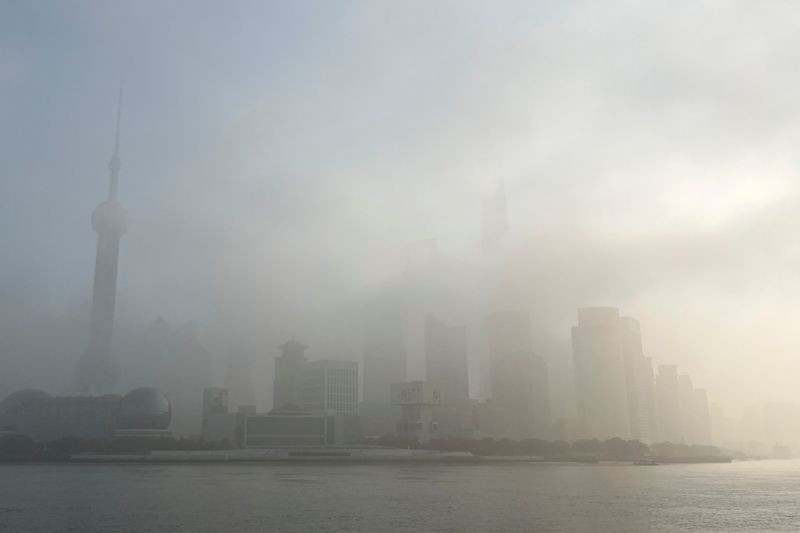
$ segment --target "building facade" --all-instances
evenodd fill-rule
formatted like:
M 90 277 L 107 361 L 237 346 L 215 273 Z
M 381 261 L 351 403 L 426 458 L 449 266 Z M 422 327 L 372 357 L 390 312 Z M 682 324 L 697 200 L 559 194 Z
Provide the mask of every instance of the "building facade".
M 401 436 L 424 444 L 430 442 L 433 436 L 437 434 L 437 429 L 433 417 L 434 408 L 441 402 L 440 394 L 431 384 L 423 381 L 409 381 L 411 382 L 394 383 L 391 387 L 392 404 L 399 406 L 401 410 L 400 420 L 397 424 L 396 433 Z
M 441 402 L 433 412 L 441 435 L 466 436 L 473 434 L 472 411 L 469 395 L 469 382 L 466 328 L 462 326 L 448 326 L 432 315 L 427 315 L 425 321 L 426 381 L 440 392 Z
M 663 442 L 684 443 L 679 385 L 677 365 L 659 365 L 656 381 L 656 395 L 658 415 L 658 440 Z
M 303 398 L 302 403 L 303 409 L 311 411 L 333 411 L 346 415 L 357 415 L 359 402 L 358 371 L 358 362 L 330 360 L 319 360 L 307 363 L 303 373 Z
M 295 340 L 291 340 L 280 346 L 282 354 L 275 358 L 275 367 L 273 393 L 273 409 L 279 410 L 284 409 L 301 409 L 303 402 L 304 372 L 307 364 L 307 360 L 304 354 L 307 346 Z
M 615 437 L 626 438 L 631 437 L 625 364 L 619 314 L 617 309 L 605 307 L 595 307 L 578 309 L 578 326 L 572 327 L 572 343 L 580 437 L 587 438 L 607 439 Z
M 651 359 L 644 356 L 639 321 L 629 317 L 620 317 L 620 323 L 628 405 L 628 411 L 631 437 L 646 443 L 657 442 L 657 428 L 654 389 L 654 378 Z

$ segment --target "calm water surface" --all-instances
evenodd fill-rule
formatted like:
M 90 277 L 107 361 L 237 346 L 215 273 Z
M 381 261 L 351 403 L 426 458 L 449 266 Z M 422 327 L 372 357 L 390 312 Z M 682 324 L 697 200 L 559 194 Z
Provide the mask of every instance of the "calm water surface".
M 644 467 L 625 465 L 545 465 L 541 464 L 465 465 L 388 464 L 378 465 L 296 464 L 138 465 L 0 465 L 0 531 L 159 532 L 391 532 L 484 532 L 595 531 L 599 532 L 680 531 L 800 531 L 800 461 L 763 461 L 716 465 L 680 465 Z

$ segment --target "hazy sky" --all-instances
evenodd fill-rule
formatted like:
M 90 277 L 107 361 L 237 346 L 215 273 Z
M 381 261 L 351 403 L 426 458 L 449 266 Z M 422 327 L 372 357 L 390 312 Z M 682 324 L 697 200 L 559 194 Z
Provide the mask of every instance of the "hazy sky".
M 772 400 L 800 401 L 800 272 L 798 166 L 800 90 L 800 5 L 793 1 L 719 1 L 490 2 L 421 2 L 4 2 L 0 9 L 0 318 L 8 325 L 85 308 L 90 297 L 95 241 L 88 215 L 105 194 L 118 86 L 125 79 L 120 199 L 130 212 L 130 232 L 123 239 L 118 307 L 122 319 L 145 321 L 161 314 L 176 322 L 225 320 L 242 337 L 254 331 L 268 338 L 267 358 L 288 335 L 349 347 L 353 342 L 328 338 L 369 289 L 399 274 L 407 242 L 434 236 L 452 265 L 469 264 L 480 239 L 480 198 L 502 178 L 508 191 L 513 240 L 513 283 L 519 300 L 533 307 L 556 338 L 566 341 L 578 305 L 612 305 L 641 320 L 646 352 L 659 363 L 676 363 L 732 412 L 749 403 Z M 21 353 L 0 353 L 0 364 L 20 366 Z M 548 358 L 570 357 L 554 347 Z

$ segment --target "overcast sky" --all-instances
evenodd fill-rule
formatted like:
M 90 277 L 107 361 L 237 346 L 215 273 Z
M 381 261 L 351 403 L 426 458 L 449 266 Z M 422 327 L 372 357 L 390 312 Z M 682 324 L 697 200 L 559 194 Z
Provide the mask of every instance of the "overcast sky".
M 130 230 L 122 245 L 118 307 L 122 319 L 145 322 L 161 314 L 174 322 L 225 320 L 240 336 L 263 338 L 270 348 L 292 335 L 352 349 L 352 340 L 332 340 L 343 309 L 352 309 L 374 287 L 399 275 L 406 243 L 433 237 L 452 266 L 471 263 L 480 239 L 480 199 L 502 179 L 508 192 L 513 243 L 510 282 L 520 303 L 531 306 L 563 349 L 578 305 L 612 305 L 641 320 L 646 352 L 659 363 L 676 363 L 734 415 L 746 404 L 773 400 L 800 401 L 800 272 L 798 166 L 800 90 L 800 6 L 792 0 L 763 2 L 736 0 L 560 2 L 454 1 L 422 2 L 104 2 L 98 1 L 4 2 L 0 11 L 0 317 L 8 324 L 85 310 L 90 298 L 95 242 L 88 215 L 106 193 L 119 79 L 125 84 L 120 199 L 130 213 Z M 24 353 L 0 353 L 0 364 L 22 368 Z M 570 354 L 542 342 L 549 360 Z

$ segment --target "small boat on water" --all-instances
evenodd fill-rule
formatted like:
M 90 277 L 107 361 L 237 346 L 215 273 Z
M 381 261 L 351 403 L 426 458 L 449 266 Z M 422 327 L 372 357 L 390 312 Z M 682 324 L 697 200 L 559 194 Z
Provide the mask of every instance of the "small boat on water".
M 633 462 L 634 465 L 639 466 L 653 466 L 661 464 L 654 460 L 650 459 L 641 459 L 643 460 L 638 460 Z

